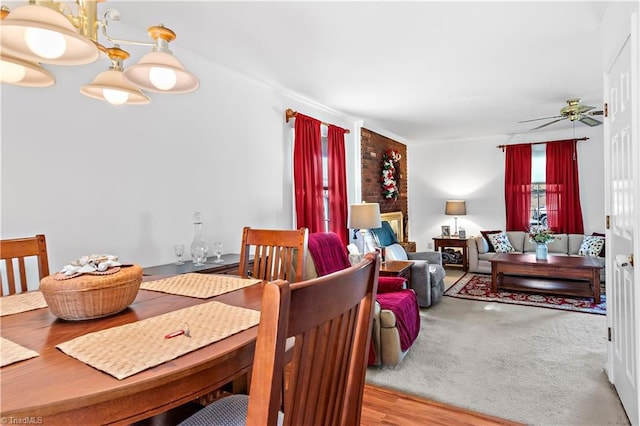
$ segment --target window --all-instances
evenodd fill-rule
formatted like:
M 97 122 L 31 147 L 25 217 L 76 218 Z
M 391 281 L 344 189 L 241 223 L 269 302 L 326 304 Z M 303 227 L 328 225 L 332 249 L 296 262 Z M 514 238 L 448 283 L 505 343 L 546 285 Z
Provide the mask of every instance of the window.
M 324 211 L 324 231 L 327 232 L 329 231 L 329 216 L 330 212 L 329 205 L 328 168 L 328 142 L 327 127 L 323 125 L 321 128 L 322 161 L 322 173 L 323 189 Z
M 548 224 L 546 198 L 546 144 L 532 145 L 532 172 L 530 225 L 534 226 L 547 228 Z

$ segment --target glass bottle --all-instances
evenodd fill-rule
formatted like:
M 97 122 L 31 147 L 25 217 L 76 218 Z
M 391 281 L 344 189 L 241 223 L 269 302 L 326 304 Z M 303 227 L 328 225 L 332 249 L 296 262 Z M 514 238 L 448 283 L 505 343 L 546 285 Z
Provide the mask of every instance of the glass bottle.
M 199 211 L 194 214 L 194 238 L 190 248 L 191 256 L 194 266 L 200 266 L 204 265 L 207 259 L 208 247 L 205 240 L 203 236 L 202 224 L 201 215 Z

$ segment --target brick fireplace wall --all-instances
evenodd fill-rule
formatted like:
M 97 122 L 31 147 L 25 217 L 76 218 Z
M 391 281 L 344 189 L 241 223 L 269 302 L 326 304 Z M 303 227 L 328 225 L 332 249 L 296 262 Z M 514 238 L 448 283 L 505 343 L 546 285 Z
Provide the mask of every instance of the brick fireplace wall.
M 381 213 L 385 213 L 399 211 L 403 212 L 405 242 L 409 240 L 408 199 L 407 170 L 407 152 L 406 145 L 376 133 L 363 127 L 361 130 L 361 172 L 362 200 L 366 202 L 379 203 L 380 207 Z M 398 178 L 399 196 L 397 200 L 389 199 L 384 198 L 381 179 L 382 163 L 382 156 L 387 149 L 393 149 L 399 152 L 402 157 L 399 163 L 400 172 Z

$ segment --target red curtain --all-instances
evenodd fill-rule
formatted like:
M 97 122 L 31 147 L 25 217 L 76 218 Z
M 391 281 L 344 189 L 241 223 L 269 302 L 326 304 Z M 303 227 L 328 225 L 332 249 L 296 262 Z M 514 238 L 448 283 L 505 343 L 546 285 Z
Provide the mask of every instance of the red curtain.
M 320 129 L 320 121 L 302 114 L 297 113 L 295 123 L 294 160 L 294 180 L 297 228 L 306 227 L 310 233 L 325 231 L 324 220 L 322 173 L 322 153 Z
M 532 172 L 532 158 L 531 145 L 527 144 L 521 145 L 510 145 L 506 146 L 505 187 L 506 225 L 506 230 L 511 231 L 528 231 L 530 227 L 531 188 Z
M 546 144 L 546 200 L 548 224 L 549 228 L 555 233 L 566 233 L 583 234 L 584 232 L 579 191 L 578 164 L 577 155 L 577 140 L 566 140 Z
M 329 230 L 336 233 L 340 238 L 345 246 L 349 243 L 347 224 L 347 203 L 346 164 L 344 140 L 345 129 L 333 125 L 329 125 L 328 130 L 328 183 L 329 205 Z

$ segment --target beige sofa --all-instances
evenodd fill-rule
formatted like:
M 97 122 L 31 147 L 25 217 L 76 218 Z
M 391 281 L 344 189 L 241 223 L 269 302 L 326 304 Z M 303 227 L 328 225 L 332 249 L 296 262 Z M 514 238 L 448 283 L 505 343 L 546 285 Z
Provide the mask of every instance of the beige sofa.
M 489 242 L 481 235 L 473 238 L 468 241 L 468 254 L 469 272 L 487 273 L 491 273 L 491 264 L 489 260 L 495 255 L 495 252 L 489 252 Z M 579 234 L 556 234 L 556 239 L 547 244 L 549 254 L 554 255 L 577 256 L 585 235 Z M 517 253 L 535 253 L 536 249 L 536 244 L 530 241 L 526 232 L 520 231 L 506 231 L 510 241 Z M 605 275 L 604 269 L 605 263 L 605 257 L 596 257 L 602 266 L 600 281 L 604 283 Z

